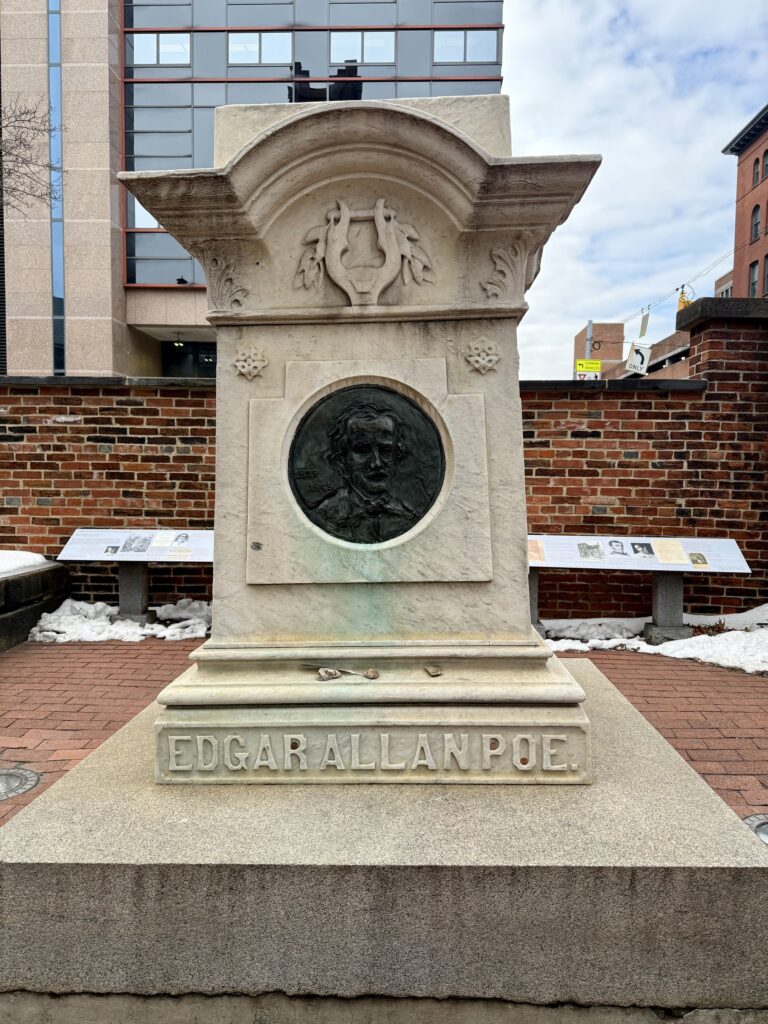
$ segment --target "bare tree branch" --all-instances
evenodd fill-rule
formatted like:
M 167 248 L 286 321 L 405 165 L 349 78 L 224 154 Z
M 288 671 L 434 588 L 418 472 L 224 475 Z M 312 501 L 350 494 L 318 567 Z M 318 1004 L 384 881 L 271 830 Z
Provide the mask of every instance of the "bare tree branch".
M 6 208 L 27 215 L 28 207 L 37 202 L 50 203 L 60 198 L 61 167 L 51 164 L 49 142 L 52 130 L 50 109 L 42 98 L 35 104 L 23 101 L 19 96 L 13 96 L 0 110 L 0 200 Z

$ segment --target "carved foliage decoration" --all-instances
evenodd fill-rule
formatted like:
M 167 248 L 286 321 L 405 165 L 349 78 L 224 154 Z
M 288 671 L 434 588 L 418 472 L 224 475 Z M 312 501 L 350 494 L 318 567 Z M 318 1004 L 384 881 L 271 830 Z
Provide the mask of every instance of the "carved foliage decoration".
M 496 301 L 503 300 L 509 303 L 523 303 L 526 289 L 531 283 L 537 272 L 541 254 L 540 247 L 534 251 L 531 238 L 525 234 L 505 247 L 494 248 L 489 253 L 495 269 L 494 276 L 480 283 L 488 299 Z
M 343 200 L 338 200 L 336 206 L 326 214 L 326 224 L 311 229 L 304 238 L 305 249 L 300 259 L 294 283 L 296 288 L 319 289 L 326 275 L 346 293 L 352 305 L 376 305 L 383 291 L 389 287 L 401 273 L 404 284 L 414 282 L 419 285 L 434 281 L 430 257 L 418 243 L 420 236 L 413 226 L 399 221 L 395 211 L 380 197 L 372 209 L 354 210 Z M 375 238 L 364 229 L 375 228 Z
M 233 257 L 219 255 L 206 246 L 197 246 L 189 251 L 203 264 L 205 270 L 209 305 L 210 309 L 218 311 L 240 310 L 250 290 L 238 281 L 236 262 Z

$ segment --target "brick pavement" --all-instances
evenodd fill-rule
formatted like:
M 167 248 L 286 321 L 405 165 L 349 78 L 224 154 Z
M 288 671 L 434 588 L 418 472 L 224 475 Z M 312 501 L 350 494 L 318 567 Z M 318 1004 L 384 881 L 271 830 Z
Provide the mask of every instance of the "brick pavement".
M 28 793 L 0 802 L 0 824 L 2 824 L 148 705 L 163 687 L 188 666 L 188 654 L 200 644 L 199 640 L 166 642 L 158 640 L 147 640 L 137 643 L 108 642 L 54 645 L 23 644 L 0 656 L 0 767 L 26 767 L 42 774 L 42 781 Z
M 31 792 L 0 802 L 0 825 L 60 777 L 153 700 L 157 693 L 187 666 L 188 655 L 200 642 L 196 640 L 171 642 L 148 640 L 133 645 L 119 642 L 57 645 L 24 644 L 0 656 L 0 767 L 24 766 L 42 774 L 42 781 Z M 591 659 L 739 815 L 768 811 L 768 678 L 691 662 L 618 651 L 592 652 Z

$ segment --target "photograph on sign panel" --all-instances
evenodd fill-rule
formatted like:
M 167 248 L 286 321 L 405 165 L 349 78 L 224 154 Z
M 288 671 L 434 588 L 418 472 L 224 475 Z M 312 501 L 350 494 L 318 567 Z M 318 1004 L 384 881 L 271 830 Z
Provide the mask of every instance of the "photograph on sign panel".
M 608 541 L 609 556 L 616 557 L 629 557 L 629 553 L 625 547 L 626 542 L 622 540 L 614 539 Z
M 530 562 L 545 562 L 545 557 L 544 546 L 542 541 L 529 539 L 528 542 L 528 557 Z
M 692 566 L 698 569 L 708 567 L 708 561 L 705 555 L 700 552 L 689 552 L 689 558 Z
M 152 535 L 133 535 L 128 537 L 122 546 L 121 552 L 130 552 L 141 553 L 146 552 L 150 545 Z
M 653 558 L 655 557 L 653 548 L 651 544 L 647 542 L 631 542 L 632 553 L 637 557 L 648 558 Z
M 578 547 L 580 558 L 587 560 L 601 560 L 605 558 L 605 551 L 600 543 L 579 543 Z

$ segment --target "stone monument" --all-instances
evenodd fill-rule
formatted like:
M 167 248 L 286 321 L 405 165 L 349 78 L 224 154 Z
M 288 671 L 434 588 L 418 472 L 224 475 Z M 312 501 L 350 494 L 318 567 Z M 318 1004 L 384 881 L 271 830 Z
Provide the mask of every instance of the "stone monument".
M 506 97 L 220 108 L 217 114 L 217 169 L 125 173 L 120 178 L 150 212 L 204 265 L 218 352 L 217 483 L 213 635 L 192 657 L 194 665 L 160 694 L 156 757 L 157 780 L 166 783 L 589 783 L 589 727 L 580 686 L 531 627 L 527 583 L 527 541 L 516 331 L 547 240 L 579 200 L 599 164 L 599 157 L 511 158 Z
M 154 785 L 151 736 L 158 709 L 149 707 L 0 829 L 0 1020 L 5 1024 L 99 1021 L 312 1024 L 568 1024 L 615 1021 L 768 1022 L 768 856 L 764 846 L 594 666 L 577 659 L 560 666 L 532 631 L 529 619 L 515 330 L 543 243 L 581 194 L 598 162 L 594 159 L 509 159 L 506 101 L 492 97 L 313 106 L 225 108 L 218 112 L 218 169 L 126 177 L 138 197 L 205 262 L 219 346 L 219 420 L 214 629 L 189 670 L 165 691 L 157 725 L 157 777 L 169 782 L 587 782 L 593 730 L 593 786 L 226 786 Z M 584 685 L 591 724 L 579 706 Z

